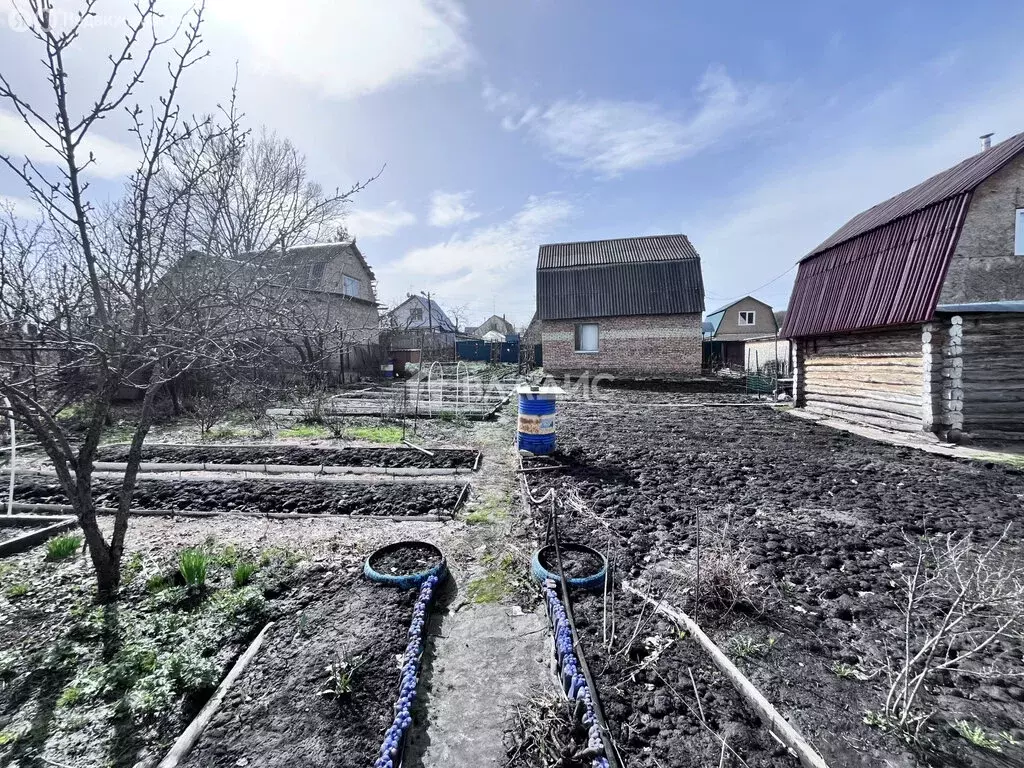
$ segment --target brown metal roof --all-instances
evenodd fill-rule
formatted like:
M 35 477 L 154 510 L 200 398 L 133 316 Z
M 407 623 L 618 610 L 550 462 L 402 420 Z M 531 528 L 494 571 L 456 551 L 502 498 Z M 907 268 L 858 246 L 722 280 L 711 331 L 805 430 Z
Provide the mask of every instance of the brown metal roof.
M 805 259 L 809 258 L 845 241 L 887 224 L 898 218 L 920 211 L 936 203 L 972 190 L 989 177 L 1003 167 L 1024 149 L 1024 133 L 1020 133 L 984 151 L 970 157 L 954 166 L 895 196 L 857 215 L 812 251 Z
M 936 175 L 910 189 L 854 217 L 801 261 L 782 334 L 788 338 L 923 322 L 931 318 L 975 188 L 1024 151 L 1023 132 Z
M 700 258 L 685 234 L 664 235 L 592 241 L 540 245 L 537 270 L 616 264 L 659 262 Z
M 956 244 L 972 193 L 965 192 L 835 246 L 801 263 L 787 312 L 783 337 L 800 337 L 927 321 L 932 317 L 949 261 Z

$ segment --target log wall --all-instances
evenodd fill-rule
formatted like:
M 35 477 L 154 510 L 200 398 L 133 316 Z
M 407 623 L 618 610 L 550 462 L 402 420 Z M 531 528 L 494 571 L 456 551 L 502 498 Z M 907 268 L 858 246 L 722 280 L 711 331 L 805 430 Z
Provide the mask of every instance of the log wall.
M 803 364 L 795 382 L 797 404 L 805 405 L 810 410 L 849 421 L 901 431 L 918 432 L 931 426 L 931 408 L 925 402 L 925 371 L 933 376 L 931 360 L 925 365 L 922 325 L 915 325 L 877 331 L 800 339 L 799 350 Z
M 982 315 L 966 315 L 952 318 L 953 329 L 959 329 L 962 337 L 958 370 L 960 374 L 962 423 L 962 430 L 974 440 L 1024 440 L 1024 314 L 993 313 Z

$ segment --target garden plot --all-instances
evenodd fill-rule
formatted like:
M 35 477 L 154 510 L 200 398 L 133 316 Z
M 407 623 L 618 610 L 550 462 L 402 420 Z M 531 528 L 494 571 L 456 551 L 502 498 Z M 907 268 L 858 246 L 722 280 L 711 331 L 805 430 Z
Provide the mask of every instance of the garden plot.
M 1009 573 L 1018 551 L 1019 531 L 1001 540 L 1008 524 L 1019 525 L 1024 473 L 993 466 L 957 461 L 874 442 L 758 408 L 702 408 L 622 413 L 568 402 L 561 411 L 559 425 L 563 469 L 528 476 L 535 496 L 554 485 L 563 499 L 575 500 L 560 518 L 561 536 L 607 549 L 618 576 L 690 613 L 833 766 L 1019 764 L 1023 759 L 1024 688 L 1019 678 L 1024 669 L 1020 631 L 994 640 L 958 672 L 953 668 L 930 675 L 913 707 L 914 715 L 933 712 L 911 749 L 885 706 L 890 675 L 897 676 L 904 653 L 906 584 L 923 548 L 922 571 L 941 577 L 929 584 L 926 603 L 916 607 L 912 646 L 916 649 L 956 598 L 935 589 L 952 572 L 946 567 L 969 532 L 975 549 L 957 562 L 962 570 L 998 541 L 999 556 L 986 561 L 989 573 Z M 618 676 L 630 666 L 620 656 L 587 646 L 592 668 L 604 671 L 598 692 L 655 717 L 650 706 L 672 713 L 683 698 L 695 709 L 694 692 L 672 677 L 691 653 L 660 619 L 642 622 L 629 654 L 651 655 L 645 643 L 673 642 L 665 654 L 668 674 L 640 677 Z M 664 717 L 623 738 L 630 765 L 657 766 Z M 746 733 L 750 724 L 720 691 L 702 702 L 707 720 L 721 734 Z M 616 590 L 616 636 L 633 635 L 640 609 Z M 966 652 L 976 635 L 962 635 L 936 651 L 944 661 Z M 694 600 L 698 519 L 702 537 L 703 592 Z M 767 759 L 762 744 L 752 740 L 746 761 Z M 705 750 L 702 764 L 717 764 L 717 754 Z M 545 510 L 535 510 L 540 534 L 546 522 Z M 942 536 L 952 535 L 952 556 Z M 962 627 L 984 620 L 976 613 Z
M 133 508 L 145 510 L 297 515 L 339 515 L 355 517 L 449 517 L 455 514 L 466 492 L 466 485 L 430 483 L 353 483 L 318 481 L 226 480 L 178 480 L 146 478 L 139 480 L 132 499 Z M 15 488 L 15 500 L 22 505 L 63 505 L 69 502 L 55 478 L 40 476 L 22 476 Z M 116 507 L 119 484 L 115 478 L 96 478 L 93 483 L 94 497 L 100 507 Z
M 80 554 L 81 537 L 65 536 L 68 546 L 41 547 L 0 562 L 0 764 L 14 766 L 58 765 L 79 768 L 128 767 L 145 760 L 157 760 L 204 703 L 230 665 L 267 620 L 308 591 L 299 584 L 317 584 L 318 576 L 293 552 L 276 546 L 216 540 L 204 533 L 183 539 L 164 521 L 145 521 L 137 533 L 141 540 L 125 559 L 120 600 L 106 607 L 94 604 L 92 566 Z
M 393 715 L 393 705 L 397 697 L 400 673 L 396 660 L 405 648 L 416 590 L 403 591 L 371 584 L 363 579 L 357 567 L 324 573 L 311 587 L 305 603 L 272 627 L 257 656 L 232 688 L 184 765 L 196 768 L 233 768 L 237 766 L 311 766 L 315 768 L 365 768 L 372 765 Z
M 429 453 L 411 448 L 319 447 L 286 444 L 264 445 L 216 445 L 148 444 L 143 446 L 141 461 L 145 464 L 202 464 L 209 468 L 247 466 L 283 468 L 289 466 L 309 468 L 407 470 L 472 471 L 478 466 L 480 453 L 471 449 L 431 449 Z M 127 459 L 129 448 L 127 444 L 102 446 L 98 451 L 97 460 L 104 464 L 123 464 Z
M 16 554 L 36 546 L 77 526 L 75 518 L 64 516 L 13 515 L 0 514 L 0 557 Z

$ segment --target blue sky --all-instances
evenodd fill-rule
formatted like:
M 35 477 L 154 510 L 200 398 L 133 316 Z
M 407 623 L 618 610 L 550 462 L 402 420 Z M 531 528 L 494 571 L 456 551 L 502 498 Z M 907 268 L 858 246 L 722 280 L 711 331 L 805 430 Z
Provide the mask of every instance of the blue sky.
M 391 303 L 409 291 L 430 290 L 444 305 L 464 307 L 470 325 L 495 312 L 525 324 L 533 313 L 533 271 L 539 243 L 684 231 L 702 255 L 708 310 L 750 292 L 780 308 L 787 303 L 795 262 L 853 214 L 977 151 L 979 134 L 994 131 L 997 141 L 1024 129 L 1023 4 L 1010 2 L 948 3 L 773 3 L 570 0 L 292 0 L 211 0 L 206 39 L 213 55 L 190 79 L 186 107 L 206 112 L 225 97 L 238 60 L 242 103 L 250 120 L 286 135 L 307 155 L 314 177 L 328 187 L 344 187 L 385 167 L 384 174 L 354 201 L 347 224 L 379 276 L 379 299 Z M 108 194 L 131 159 L 125 134 L 111 120 L 96 147 L 101 163 L 95 189 Z M 87 94 L 96 53 L 113 39 L 122 2 L 100 0 L 97 21 L 83 41 L 80 93 Z M 27 36 L 0 20 L 0 70 L 35 89 L 40 83 L 27 58 Z M 23 138 L 0 110 L 0 151 L 31 152 Z M 23 196 L 9 175 L 0 174 L 0 195 Z

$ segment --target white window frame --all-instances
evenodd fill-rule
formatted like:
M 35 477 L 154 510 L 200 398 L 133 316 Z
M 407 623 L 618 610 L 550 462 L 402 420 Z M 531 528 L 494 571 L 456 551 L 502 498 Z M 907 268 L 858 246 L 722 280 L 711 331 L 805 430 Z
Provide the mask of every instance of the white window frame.
M 1014 255 L 1019 256 L 1024 256 L 1024 208 L 1017 208 L 1015 212 L 1015 228 L 1014 251 Z
M 738 326 L 747 327 L 756 325 L 756 310 L 742 310 L 738 312 Z M 744 316 L 749 314 L 749 322 L 744 322 Z
M 574 352 L 578 354 L 598 354 L 600 351 L 600 323 L 579 323 L 574 325 Z M 590 326 L 595 328 L 596 341 L 597 343 L 595 349 L 581 349 L 581 329 Z
M 349 275 L 343 274 L 342 278 L 343 293 L 347 296 L 359 298 L 361 291 L 361 279 Z M 347 281 L 353 281 L 355 284 L 355 293 L 350 293 L 348 289 L 348 285 Z
M 415 308 L 411 308 L 409 312 L 409 317 L 410 321 L 422 321 L 424 318 L 424 309 L 421 307 L 417 307 Z

